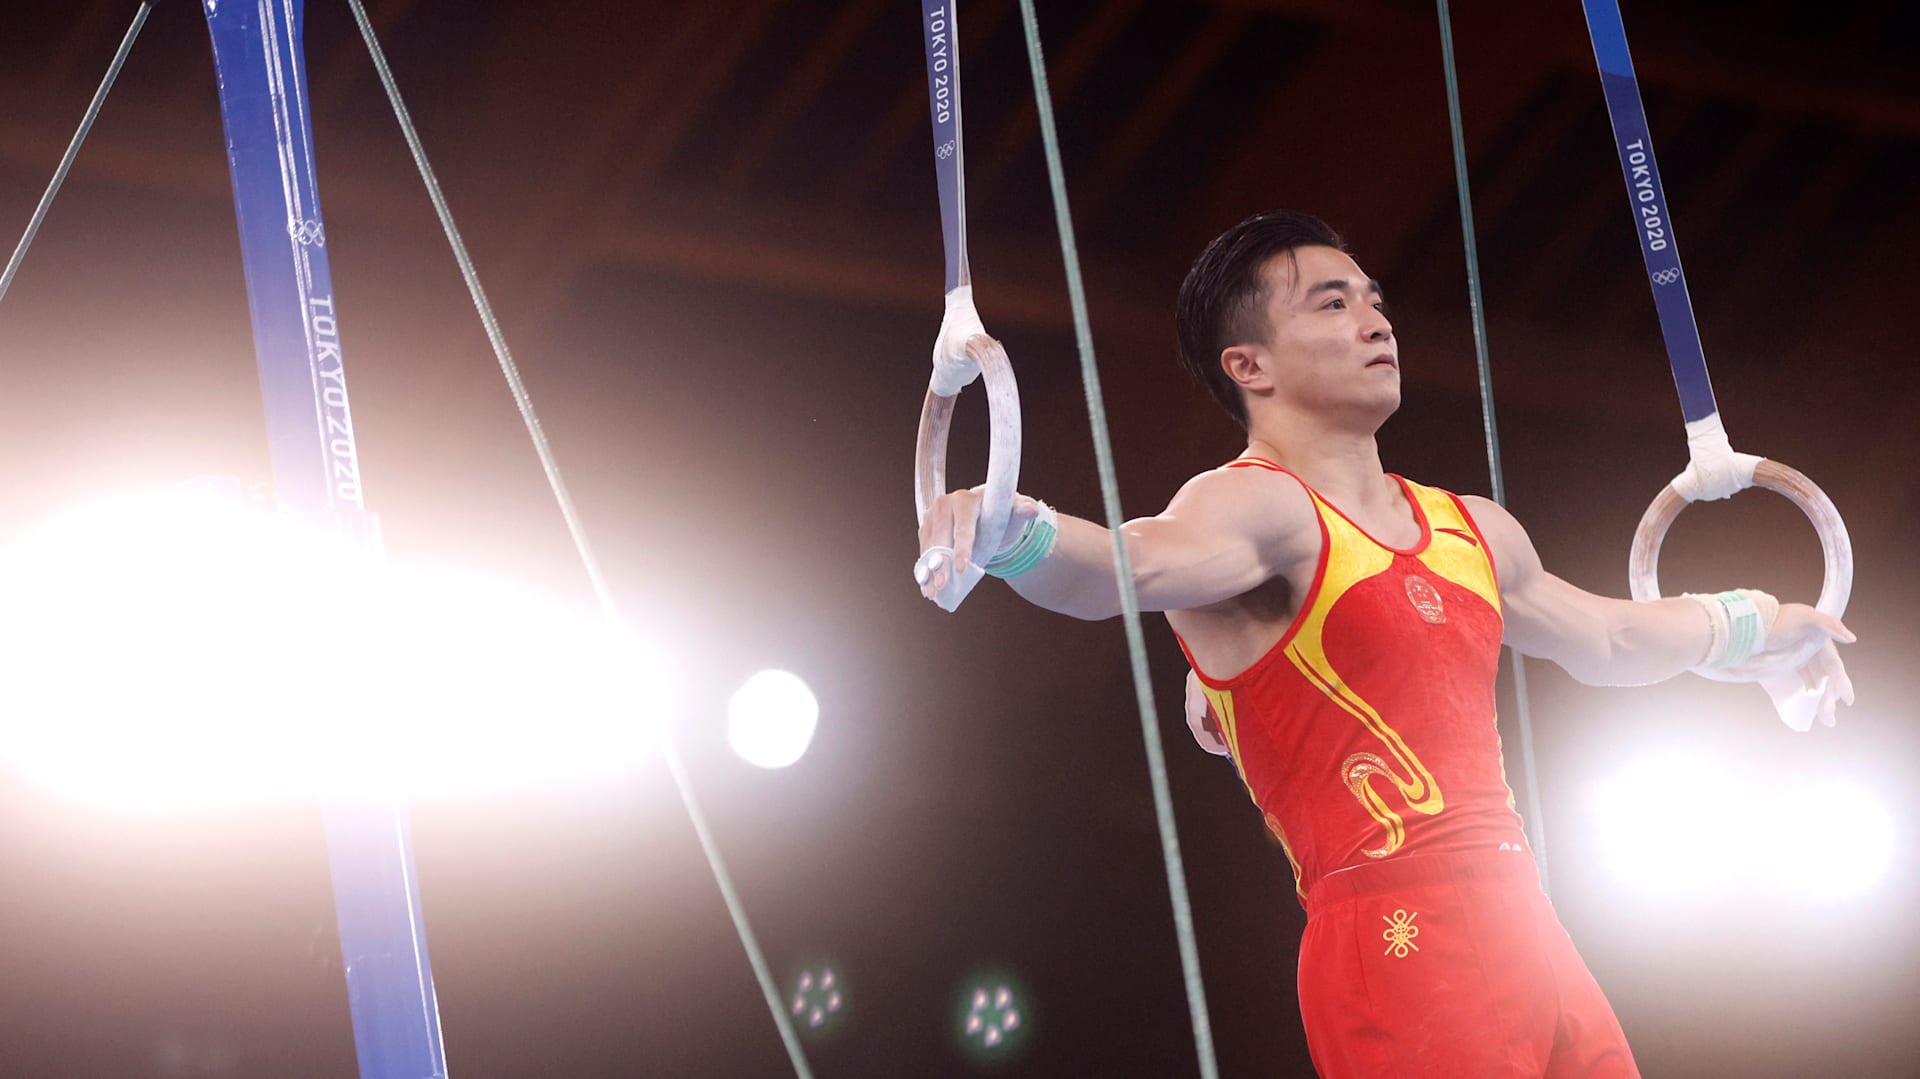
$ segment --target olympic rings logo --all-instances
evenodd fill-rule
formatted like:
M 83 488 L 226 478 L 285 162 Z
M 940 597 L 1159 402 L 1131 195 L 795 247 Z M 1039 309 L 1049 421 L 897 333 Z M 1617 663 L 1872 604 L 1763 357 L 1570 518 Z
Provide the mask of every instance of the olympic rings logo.
M 940 145 L 936 150 L 936 157 L 940 160 L 944 160 L 954 155 L 956 144 L 952 139 Z
M 316 220 L 289 219 L 288 234 L 303 246 L 325 246 L 324 228 L 321 222 Z
M 1681 277 L 1681 271 L 1675 267 L 1652 273 L 1651 280 L 1657 285 L 1665 286 L 1675 284 Z

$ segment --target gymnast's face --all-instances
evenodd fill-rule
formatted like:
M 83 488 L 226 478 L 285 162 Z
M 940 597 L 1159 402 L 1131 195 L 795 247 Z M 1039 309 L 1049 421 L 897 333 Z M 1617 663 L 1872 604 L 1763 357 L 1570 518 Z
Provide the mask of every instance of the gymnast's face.
M 1268 340 L 1253 350 L 1275 402 L 1290 411 L 1346 416 L 1378 426 L 1399 406 L 1400 378 L 1397 346 L 1378 282 L 1369 278 L 1348 254 L 1329 247 L 1307 246 L 1271 260 L 1265 270 L 1271 289 L 1267 304 Z

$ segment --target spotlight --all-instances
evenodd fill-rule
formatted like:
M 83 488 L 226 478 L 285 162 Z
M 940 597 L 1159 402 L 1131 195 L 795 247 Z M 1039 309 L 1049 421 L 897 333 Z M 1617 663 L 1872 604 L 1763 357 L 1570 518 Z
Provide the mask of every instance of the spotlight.
M 648 748 L 664 690 L 659 670 L 636 641 L 543 596 L 496 580 L 392 566 L 290 517 L 215 498 L 169 493 L 101 499 L 69 509 L 14 538 L 0 554 L 0 764 L 56 792 L 122 810 L 208 810 L 282 799 L 347 794 L 448 793 L 620 773 Z
M 1603 848 L 1617 878 L 1631 889 L 1646 894 L 1693 893 L 1716 885 L 1749 865 L 1754 834 L 1750 829 L 1736 826 L 1729 809 L 1746 801 L 1728 772 L 1702 755 L 1675 754 L 1645 758 L 1604 785 L 1595 801 Z
M 1602 849 L 1620 882 L 1645 896 L 1696 896 L 1737 884 L 1760 889 L 1769 894 L 1798 892 L 1819 900 L 1838 900 L 1867 890 L 1884 875 L 1893 858 L 1895 825 L 1888 807 L 1864 787 L 1852 782 L 1761 774 L 1734 775 L 1703 754 L 1672 753 L 1642 760 L 1601 786 L 1594 804 Z
M 728 738 L 737 754 L 752 764 L 769 769 L 785 767 L 797 761 L 807 750 L 817 725 L 819 710 L 817 700 L 805 682 L 795 675 L 782 670 L 764 670 L 750 677 L 732 696 L 728 710 Z
M 1773 860 L 1801 890 L 1821 899 L 1841 899 L 1867 890 L 1886 873 L 1894 852 L 1894 819 L 1885 804 L 1858 784 L 1828 780 L 1811 785 L 1784 798 L 1778 808 L 1782 852 Z

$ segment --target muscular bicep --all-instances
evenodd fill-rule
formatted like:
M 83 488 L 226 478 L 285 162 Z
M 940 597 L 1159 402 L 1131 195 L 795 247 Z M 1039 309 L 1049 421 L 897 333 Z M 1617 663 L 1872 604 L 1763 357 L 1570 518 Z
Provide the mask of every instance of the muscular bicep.
M 1303 488 L 1288 476 L 1251 469 L 1227 469 L 1205 473 L 1189 481 L 1160 515 L 1129 521 L 1120 528 L 1141 610 L 1156 611 L 1201 609 L 1228 601 L 1288 572 L 1299 559 L 1317 556 L 1317 519 Z M 1092 522 L 1061 514 L 1051 553 L 1030 571 L 1008 581 L 1015 591 L 1030 601 L 1054 611 L 1091 621 L 1117 616 L 1122 608 L 1114 565 L 1112 532 Z
M 1605 653 L 1608 634 L 1607 600 L 1580 589 L 1546 570 L 1525 529 L 1501 506 L 1485 498 L 1471 497 L 1464 499 L 1487 540 L 1499 576 L 1504 625 L 1503 641 L 1526 655 L 1552 660 L 1573 671 L 1586 665 L 1596 652 Z
M 1143 610 L 1197 609 L 1233 599 L 1288 571 L 1309 540 L 1317 541 L 1311 506 L 1303 488 L 1289 477 L 1245 468 L 1202 474 L 1185 485 L 1162 514 L 1130 522 L 1122 528 Z
M 1523 587 L 1502 590 L 1505 609 L 1504 641 L 1525 655 L 1552 660 L 1585 682 L 1594 680 L 1589 674 L 1602 668 L 1611 651 L 1611 625 L 1609 605 L 1623 602 L 1593 595 L 1542 569 Z
M 1639 602 L 1595 595 L 1547 571 L 1526 532 L 1504 509 L 1485 499 L 1469 499 L 1470 508 L 1487 539 L 1500 575 L 1505 642 L 1525 655 L 1552 660 L 1582 682 L 1593 684 L 1639 684 L 1664 678 L 1698 660 L 1700 620 L 1689 601 Z

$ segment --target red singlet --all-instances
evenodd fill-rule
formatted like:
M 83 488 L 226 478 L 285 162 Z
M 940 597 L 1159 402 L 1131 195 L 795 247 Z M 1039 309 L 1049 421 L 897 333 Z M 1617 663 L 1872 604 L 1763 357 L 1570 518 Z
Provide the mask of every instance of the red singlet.
M 1420 538 L 1407 550 L 1379 543 L 1307 486 L 1323 537 L 1316 574 L 1292 624 L 1269 652 L 1234 678 L 1211 678 L 1194 667 L 1250 794 L 1292 860 L 1297 890 L 1310 915 L 1298 965 L 1302 1014 L 1315 1067 L 1327 1079 L 1503 1077 L 1538 1079 L 1636 1079 L 1638 1074 L 1619 1024 L 1543 895 L 1503 771 L 1493 700 L 1503 622 L 1496 573 L 1483 536 L 1456 495 L 1397 478 L 1420 526 Z M 1225 466 L 1287 471 L 1264 459 L 1244 458 Z
M 1215 678 L 1193 665 L 1252 798 L 1291 859 L 1301 900 L 1328 873 L 1400 855 L 1449 849 L 1526 849 L 1522 826 L 1505 779 L 1495 719 L 1494 691 L 1502 636 L 1501 606 L 1495 569 L 1477 526 L 1455 495 L 1397 478 L 1421 527 L 1420 538 L 1407 550 L 1379 543 L 1308 487 L 1321 529 L 1321 553 L 1313 581 L 1290 627 L 1266 655 L 1233 678 Z M 1226 466 L 1286 470 L 1259 458 L 1244 458 Z

